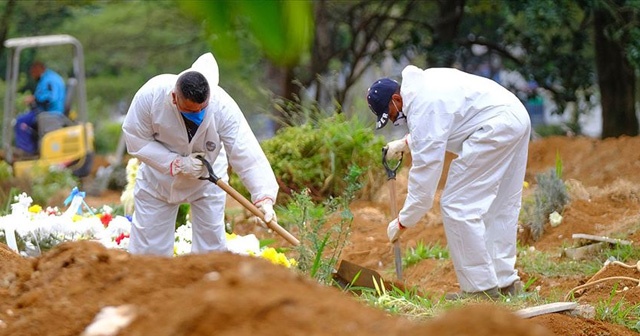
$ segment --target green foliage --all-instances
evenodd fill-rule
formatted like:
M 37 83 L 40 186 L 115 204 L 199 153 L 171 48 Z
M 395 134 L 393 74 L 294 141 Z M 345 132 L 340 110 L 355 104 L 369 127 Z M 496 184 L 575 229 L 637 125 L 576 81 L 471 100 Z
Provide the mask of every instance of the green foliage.
M 71 170 L 59 168 L 52 166 L 50 167 L 36 166 L 31 169 L 30 177 L 17 179 L 13 176 L 11 166 L 4 161 L 0 161 L 0 206 L 6 206 L 3 213 L 8 213 L 10 209 L 10 205 L 13 201 L 13 197 L 20 193 L 25 192 L 33 199 L 33 203 L 43 206 L 49 205 L 54 197 L 66 193 L 79 184 L 78 178 L 74 176 Z M 0 208 L 0 215 L 4 210 Z
M 181 226 L 186 224 L 188 215 L 189 215 L 190 211 L 190 204 L 186 203 L 184 204 L 180 204 L 178 211 L 178 213 L 176 219 L 175 229 L 176 229 Z
M 556 153 L 555 164 L 555 174 L 557 177 L 557 178 L 561 180 L 562 178 L 563 164 L 560 155 L 559 151 L 557 149 Z
M 408 252 L 406 252 L 403 258 L 403 265 L 406 267 L 416 264 L 425 259 L 449 259 L 449 253 L 446 247 L 442 247 L 437 243 L 433 245 L 430 244 L 426 245 L 422 242 L 418 242 L 415 248 L 410 248 Z
M 0 209 L 0 217 L 11 213 L 11 205 L 13 202 L 15 196 L 19 195 L 20 191 L 19 189 L 14 187 L 10 187 L 4 188 L 4 184 L 2 184 L 3 187 L 0 192 L 0 206 L 4 205 L 4 207 Z
M 384 178 L 384 170 L 380 162 L 381 157 L 380 150 L 385 145 L 384 138 L 375 136 L 372 129 L 366 126 L 355 118 L 347 120 L 345 116 L 341 114 L 314 122 L 308 122 L 300 126 L 284 127 L 272 138 L 262 142 L 262 147 L 269 161 L 280 184 L 280 191 L 285 194 L 300 193 L 304 190 L 314 199 L 318 199 L 336 196 L 347 188 L 347 182 L 339 177 L 348 175 L 348 170 L 351 165 L 362 167 L 380 167 L 380 169 L 369 169 L 363 173 L 364 181 L 361 195 L 369 195 L 368 191 Z M 232 177 L 232 185 L 238 187 L 239 183 L 237 179 Z
M 7 181 L 8 181 L 12 178 L 13 174 L 13 170 L 10 164 L 3 160 L 0 160 L 0 183 Z
M 349 209 L 349 205 L 355 194 L 362 187 L 358 180 L 363 170 L 356 166 L 351 166 L 345 179 L 347 184 L 341 196 L 327 199 L 323 204 L 316 204 L 306 190 L 292 195 L 292 199 L 280 213 L 279 218 L 281 223 L 289 223 L 289 226 L 295 226 L 301 244 L 294 249 L 298 252 L 297 267 L 301 272 L 308 274 L 319 282 L 325 284 L 331 283 L 333 271 L 340 257 L 341 252 L 350 234 L 353 215 Z M 332 215 L 339 214 L 338 218 Z
M 240 22 L 245 23 L 251 32 L 259 42 L 266 57 L 270 58 L 274 63 L 282 65 L 289 65 L 297 63 L 303 54 L 308 53 L 313 37 L 313 3 L 309 1 L 247 1 L 221 0 L 217 1 L 185 1 L 180 3 L 184 11 L 197 18 L 204 19 L 209 31 L 216 37 L 210 40 L 214 50 L 219 50 L 219 54 L 227 61 L 236 61 L 239 55 L 238 38 L 233 32 L 233 27 Z
M 541 125 L 536 127 L 535 129 L 535 133 L 539 136 L 545 138 L 543 137 L 558 136 L 563 136 L 567 134 L 567 132 L 566 127 L 561 125 L 550 124 L 548 125 Z
M 597 260 L 578 261 L 565 258 L 560 259 L 555 255 L 548 253 L 535 250 L 525 250 L 518 253 L 518 263 L 524 273 L 532 275 L 538 275 L 546 277 L 578 277 L 582 278 L 586 275 L 593 275 L 600 269 L 602 265 L 601 261 Z
M 631 304 L 623 299 L 613 302 L 613 300 L 618 290 L 618 283 L 615 283 L 611 290 L 610 295 L 606 300 L 595 303 L 596 319 L 616 324 L 622 325 L 628 328 L 636 331 L 640 331 L 640 322 L 637 321 L 640 319 L 640 304 Z
M 631 244 L 629 245 L 619 244 L 615 244 L 609 249 L 605 249 L 602 253 L 604 254 L 604 258 L 607 259 L 613 258 L 616 260 L 624 261 L 631 260 L 640 260 L 640 249 L 639 249 Z
M 537 185 L 532 199 L 523 199 L 522 210 L 520 216 L 520 221 L 524 223 L 528 228 L 534 241 L 538 240 L 543 234 L 545 225 L 548 221 L 549 215 L 555 212 L 561 214 L 565 207 L 570 201 L 566 185 L 557 175 L 561 174 L 562 166 L 562 162 L 557 155 L 555 169 L 552 169 L 545 173 L 536 174 Z
M 120 122 L 113 122 L 105 121 L 96 127 L 94 138 L 94 144 L 96 153 L 101 154 L 111 154 L 115 153 L 118 143 L 118 139 L 120 138 L 122 131 Z
M 33 204 L 46 205 L 48 204 L 53 196 L 61 192 L 66 193 L 79 184 L 78 178 L 73 175 L 71 170 L 67 169 L 59 169 L 53 166 L 48 168 L 42 167 L 35 167 L 32 175 L 32 181 L 33 185 L 30 192 L 25 191 L 33 200 Z
M 127 79 L 137 74 L 143 78 L 149 78 L 161 72 L 176 73 L 188 67 L 198 55 L 207 49 L 202 28 L 199 23 L 182 14 L 174 1 L 161 0 L 152 2 L 146 1 L 133 1 L 119 2 L 116 6 L 105 3 L 101 3 L 75 8 L 72 12 L 74 20 L 67 20 L 60 30 L 79 38 L 87 52 L 86 59 L 88 78 L 98 75 L 115 76 L 125 75 Z M 138 82 L 128 84 L 136 88 L 143 83 Z M 122 90 L 114 85 L 113 89 Z
M 11 166 L 6 161 L 0 160 L 0 216 L 5 214 L 9 212 L 12 197 L 16 195 L 18 190 L 13 187 L 13 171 Z M 6 208 L 2 207 L 6 204 Z
M 110 112 L 121 104 L 129 102 L 140 86 L 153 76 L 163 73 L 177 73 L 189 67 L 194 60 L 209 49 L 206 42 L 201 24 L 187 17 L 180 12 L 175 1 L 130 1 L 113 3 L 103 2 L 69 8 L 70 17 L 52 32 L 69 34 L 77 38 L 83 45 L 85 52 L 85 62 L 90 121 L 96 121 L 108 118 Z M 43 59 L 59 59 L 60 50 L 44 48 L 38 52 Z M 68 64 L 51 64 L 64 73 L 70 70 Z
M 438 314 L 438 302 L 424 297 L 414 288 L 407 289 L 403 290 L 394 286 L 388 291 L 383 284 L 377 284 L 376 289 L 361 289 L 360 299 L 364 301 L 369 305 L 378 308 L 395 315 L 402 315 L 414 320 L 432 318 Z
M 502 37 L 507 44 L 520 45 L 526 52 L 519 57 L 520 67 L 530 74 L 531 78 L 536 80 L 540 85 L 550 90 L 554 95 L 554 100 L 558 105 L 557 113 L 562 113 L 567 102 L 576 101 L 576 93 L 589 88 L 594 83 L 593 68 L 590 62 L 593 58 L 593 46 L 589 37 L 589 30 L 584 28 L 588 13 L 588 9 L 582 8 L 578 2 L 545 0 L 541 1 L 521 1 L 507 0 L 505 4 L 505 20 L 502 28 L 504 33 Z

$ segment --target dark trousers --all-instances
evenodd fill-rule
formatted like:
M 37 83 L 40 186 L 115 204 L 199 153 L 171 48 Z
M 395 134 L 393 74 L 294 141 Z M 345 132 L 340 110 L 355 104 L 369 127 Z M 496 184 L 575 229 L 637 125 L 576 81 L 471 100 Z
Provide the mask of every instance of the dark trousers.
M 18 116 L 14 127 L 16 147 L 30 154 L 37 154 L 38 150 L 38 142 L 37 119 L 37 114 L 36 110 L 31 110 Z

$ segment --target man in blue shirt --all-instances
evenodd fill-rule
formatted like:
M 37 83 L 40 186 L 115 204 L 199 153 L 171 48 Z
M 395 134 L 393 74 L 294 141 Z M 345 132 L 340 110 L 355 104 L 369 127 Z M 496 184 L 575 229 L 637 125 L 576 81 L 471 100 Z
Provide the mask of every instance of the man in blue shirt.
M 28 154 L 37 154 L 38 148 L 37 115 L 42 112 L 48 112 L 63 115 L 66 92 L 66 87 L 63 78 L 53 70 L 49 69 L 40 61 L 35 61 L 31 66 L 29 72 L 31 77 L 37 81 L 37 84 L 33 95 L 30 95 L 25 98 L 25 102 L 31 109 L 27 112 L 19 116 L 16 120 L 15 130 L 16 138 L 16 146 Z

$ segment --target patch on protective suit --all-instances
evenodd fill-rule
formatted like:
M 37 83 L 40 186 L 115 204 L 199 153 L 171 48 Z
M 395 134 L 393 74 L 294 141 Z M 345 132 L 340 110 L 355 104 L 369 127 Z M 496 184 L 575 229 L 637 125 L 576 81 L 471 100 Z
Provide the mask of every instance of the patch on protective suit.
M 210 141 L 207 141 L 205 145 L 207 151 L 211 152 L 215 150 L 217 146 L 214 142 Z

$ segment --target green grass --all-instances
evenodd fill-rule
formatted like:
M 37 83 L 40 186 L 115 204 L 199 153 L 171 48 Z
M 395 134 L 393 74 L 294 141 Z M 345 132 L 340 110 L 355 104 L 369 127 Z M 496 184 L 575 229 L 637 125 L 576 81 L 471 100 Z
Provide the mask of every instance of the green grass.
M 596 255 L 592 260 L 582 261 L 576 261 L 561 257 L 559 253 L 540 252 L 528 247 L 518 247 L 519 254 L 516 267 L 530 276 L 524 286 L 524 293 L 515 297 L 501 296 L 496 303 L 514 311 L 530 307 L 564 300 L 566 289 L 557 289 L 551 288 L 544 298 L 540 296 L 538 290 L 533 287 L 539 278 L 559 278 L 576 277 L 576 284 L 582 279 L 588 278 L 602 268 L 604 261 L 612 257 L 619 261 L 640 259 L 640 251 L 631 246 L 616 244 Z M 353 293 L 366 304 L 383 310 L 391 314 L 401 316 L 413 320 L 428 320 L 448 310 L 476 302 L 480 302 L 477 298 L 458 301 L 445 301 L 443 297 L 429 297 L 420 293 L 419 289 L 413 288 L 404 290 L 394 287 L 389 291 L 380 286 L 374 289 L 366 288 L 348 288 L 344 290 Z M 594 304 L 596 314 L 595 319 L 623 326 L 631 330 L 640 331 L 640 304 L 631 304 L 622 300 L 614 302 L 613 298 L 617 288 L 613 288 L 610 297 Z M 418 243 L 416 247 L 407 249 L 403 258 L 403 263 L 408 267 L 428 258 L 439 259 L 445 259 L 449 257 L 448 250 L 438 244 L 432 245 Z
M 631 304 L 622 299 L 616 302 L 613 299 L 618 289 L 616 284 L 612 289 L 609 297 L 605 300 L 595 303 L 596 319 L 616 324 L 622 325 L 634 331 L 640 332 L 640 303 L 636 304 Z
M 435 245 L 428 244 L 426 245 L 422 242 L 418 242 L 415 248 L 411 247 L 406 250 L 402 260 L 403 260 L 403 266 L 408 267 L 418 263 L 422 260 L 427 259 L 449 259 L 449 252 L 447 248 L 442 246 L 438 243 L 433 244 Z
M 518 255 L 518 265 L 526 274 L 535 274 L 547 277 L 589 276 L 595 274 L 602 266 L 602 262 L 598 260 L 582 261 L 577 261 L 564 258 L 560 258 L 559 253 L 555 254 L 528 249 L 526 250 L 521 250 Z

